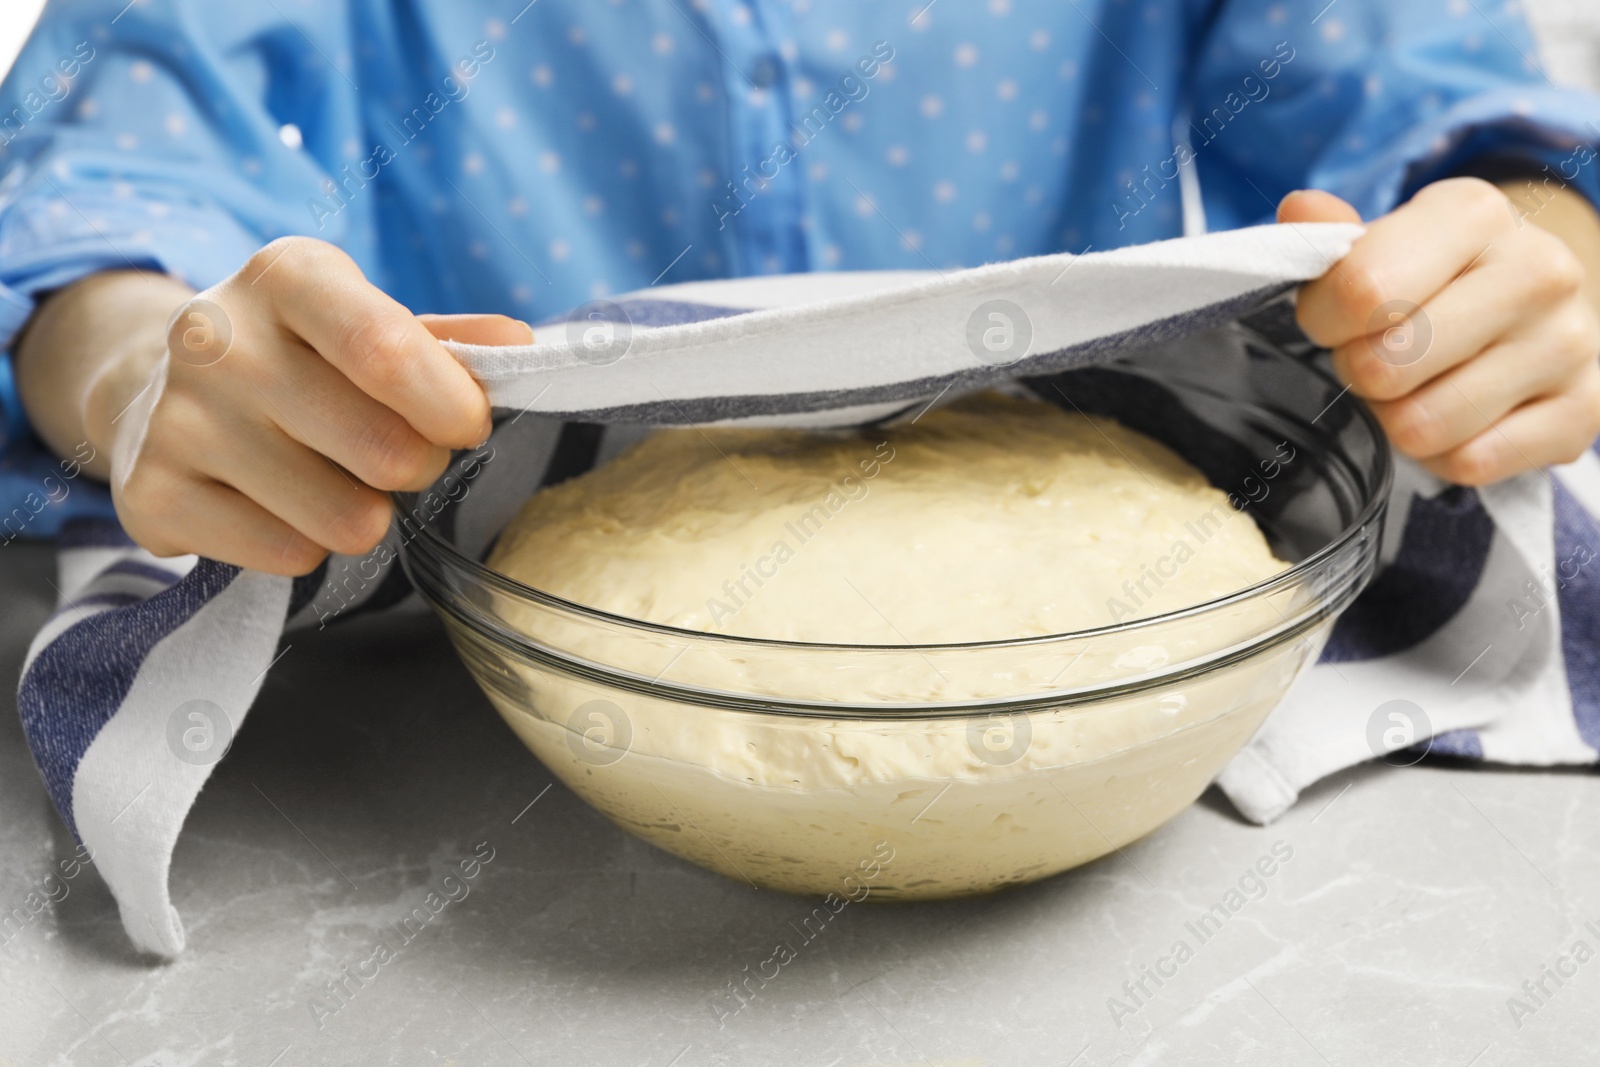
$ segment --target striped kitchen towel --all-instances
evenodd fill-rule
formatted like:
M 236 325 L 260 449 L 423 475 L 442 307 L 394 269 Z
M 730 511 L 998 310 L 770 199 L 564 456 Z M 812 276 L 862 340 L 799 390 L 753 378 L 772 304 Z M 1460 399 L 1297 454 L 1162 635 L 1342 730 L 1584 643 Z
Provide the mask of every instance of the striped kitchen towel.
M 838 425 L 880 419 L 971 387 L 1076 368 L 1221 325 L 1329 269 L 1360 231 L 1351 225 L 1266 226 L 1080 256 L 1056 255 L 949 273 L 824 274 L 692 283 L 596 302 L 539 331 L 538 344 L 504 349 L 451 346 L 486 388 L 498 414 L 487 452 L 463 453 L 439 488 L 460 498 L 449 513 L 454 543 L 469 554 L 481 552 L 532 490 L 603 460 L 654 425 L 741 419 L 753 424 Z M 1244 815 L 1262 823 L 1276 817 L 1314 780 L 1374 755 L 1367 739 L 1374 711 L 1400 696 L 1431 715 L 1414 738 L 1450 754 L 1537 765 L 1593 763 L 1600 737 L 1600 585 L 1588 574 L 1600 536 L 1600 460 L 1592 455 L 1551 477 L 1533 474 L 1484 491 L 1447 487 L 1406 466 L 1398 476 L 1378 577 L 1340 622 L 1312 681 L 1297 688 L 1219 780 Z M 184 949 L 184 930 L 167 893 L 171 855 L 188 809 L 250 707 L 288 629 L 311 628 L 414 600 L 394 556 L 399 530 L 374 554 L 330 559 L 312 575 L 291 581 L 202 559 L 160 560 L 130 544 L 113 523 L 73 524 L 59 542 L 61 604 L 28 650 L 18 697 L 25 732 L 52 800 L 116 896 L 127 933 L 140 949 L 169 956 Z

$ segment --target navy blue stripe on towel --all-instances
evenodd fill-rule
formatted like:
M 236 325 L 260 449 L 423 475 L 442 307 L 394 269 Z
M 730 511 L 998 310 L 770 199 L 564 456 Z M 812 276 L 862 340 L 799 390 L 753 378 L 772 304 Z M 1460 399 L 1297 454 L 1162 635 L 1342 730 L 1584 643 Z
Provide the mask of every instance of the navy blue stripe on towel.
M 1592 747 L 1600 748 L 1600 526 L 1557 480 L 1554 498 L 1556 582 L 1562 630 L 1562 646 L 1577 729 L 1583 740 Z
M 1462 729 L 1443 732 L 1414 747 L 1412 751 L 1420 749 L 1425 754 L 1451 756 L 1461 758 L 1483 760 L 1483 753 L 1481 740 L 1476 730 Z
M 235 566 L 202 559 L 185 578 L 147 599 L 97 614 L 68 628 L 40 651 L 23 678 L 17 696 L 23 729 L 54 804 L 76 837 L 77 831 L 72 805 L 73 783 L 77 767 L 96 735 L 123 704 L 140 668 L 154 647 L 184 624 L 224 590 L 241 571 Z
M 1494 535 L 1494 524 L 1474 489 L 1454 486 L 1431 498 L 1416 497 L 1411 505 L 1399 553 L 1337 621 L 1320 661 L 1346 662 L 1376 659 L 1402 652 L 1426 640 L 1456 615 L 1471 597 L 1483 574 Z

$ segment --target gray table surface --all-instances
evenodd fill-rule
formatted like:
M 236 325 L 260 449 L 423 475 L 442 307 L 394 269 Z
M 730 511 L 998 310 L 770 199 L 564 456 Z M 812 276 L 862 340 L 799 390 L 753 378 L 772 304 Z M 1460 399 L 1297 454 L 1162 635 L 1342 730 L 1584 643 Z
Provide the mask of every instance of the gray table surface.
M 811 903 L 723 880 L 623 835 L 552 779 L 481 698 L 430 616 L 414 613 L 296 637 L 191 815 L 175 856 L 171 887 L 190 939 L 182 959 L 157 964 L 130 951 L 108 892 L 92 872 L 0 950 L 0 1065 L 33 1065 L 570 1064 L 638 1065 L 1185 1064 L 1475 1065 L 1596 1063 L 1600 1051 L 1600 958 L 1574 963 L 1574 942 L 1599 950 L 1600 846 L 1600 780 L 1591 774 L 1366 767 L 1321 785 L 1275 827 L 1250 827 L 1212 794 L 1144 841 L 1083 869 L 990 899 L 918 905 L 851 905 L 809 943 L 794 935 Z M 18 543 L 0 550 L 0 672 L 9 680 L 0 727 L 0 905 L 15 907 L 73 847 L 47 800 L 24 746 L 9 693 L 28 639 L 50 609 L 50 551 Z M 336 981 L 482 841 L 495 852 L 472 885 L 331 1012 L 313 1012 Z M 1280 842 L 1294 854 L 1203 944 L 1190 926 Z M 798 953 L 741 1011 L 728 989 L 786 938 Z M 1138 1003 L 1122 990 L 1182 941 L 1191 952 Z M 1536 1002 L 1519 988 L 1565 956 L 1569 975 Z M 1510 996 L 1534 1009 L 1513 1018 Z

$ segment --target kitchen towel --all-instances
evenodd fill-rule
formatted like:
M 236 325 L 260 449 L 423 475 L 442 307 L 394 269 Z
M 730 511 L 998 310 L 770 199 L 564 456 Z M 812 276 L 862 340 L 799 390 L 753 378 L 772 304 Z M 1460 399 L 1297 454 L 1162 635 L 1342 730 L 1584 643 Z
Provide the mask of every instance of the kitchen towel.
M 1082 367 L 1222 325 L 1330 269 L 1361 231 L 1353 225 L 1303 224 L 1223 232 L 1100 253 L 1048 256 L 960 271 L 784 276 L 682 284 L 594 302 L 539 330 L 537 343 L 517 348 L 449 347 L 484 385 L 497 412 L 489 449 L 461 454 L 436 491 L 460 502 L 450 512 L 456 546 L 479 553 L 537 485 L 603 460 L 654 425 L 739 420 L 756 425 L 845 425 L 917 410 L 969 388 Z M 1600 460 L 1593 455 L 1552 475 L 1533 474 L 1481 491 L 1445 486 L 1406 465 L 1397 479 L 1378 576 L 1347 616 L 1354 639 L 1335 643 L 1218 781 L 1246 817 L 1265 823 L 1285 811 L 1307 784 L 1375 754 L 1367 739 L 1373 722 L 1435 751 L 1531 765 L 1594 763 L 1600 733 L 1600 588 L 1584 574 L 1600 541 Z M 371 555 L 332 558 L 304 579 L 279 578 L 202 559 L 158 559 L 137 548 L 110 522 L 73 523 L 59 540 L 59 608 L 30 645 L 18 698 L 25 733 L 52 800 L 116 896 L 127 933 L 140 950 L 170 956 L 184 950 L 184 929 L 167 893 L 170 859 L 186 814 L 277 659 L 285 631 L 319 627 L 414 600 L 395 558 L 401 527 Z M 1440 598 L 1457 607 L 1436 629 L 1392 648 L 1393 619 Z

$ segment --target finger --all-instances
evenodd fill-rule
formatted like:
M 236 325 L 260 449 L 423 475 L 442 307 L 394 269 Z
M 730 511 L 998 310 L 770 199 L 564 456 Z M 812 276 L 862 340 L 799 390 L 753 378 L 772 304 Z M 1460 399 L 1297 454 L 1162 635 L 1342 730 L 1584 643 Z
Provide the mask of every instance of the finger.
M 1310 189 L 1291 192 L 1280 201 L 1277 210 L 1277 221 L 1281 223 L 1314 222 L 1342 222 L 1359 224 L 1362 220 L 1358 211 L 1348 203 L 1335 195 L 1321 190 Z
M 1522 472 L 1577 460 L 1591 445 L 1600 426 L 1600 389 L 1588 388 L 1526 403 L 1495 425 L 1449 453 L 1422 461 L 1422 465 L 1440 478 L 1464 485 L 1487 485 Z M 1552 434 L 1552 427 L 1562 427 L 1562 433 Z
M 1493 243 L 1514 228 L 1505 196 L 1488 183 L 1473 179 L 1450 179 L 1432 184 L 1393 212 L 1369 224 L 1348 255 L 1322 277 L 1301 287 L 1297 305 L 1297 321 L 1310 338 L 1325 347 L 1335 347 L 1375 331 L 1374 318 L 1385 304 L 1397 300 L 1420 306 L 1475 263 Z
M 1543 331 L 1520 338 L 1508 339 L 1399 400 L 1370 402 L 1371 408 L 1395 446 L 1405 454 L 1421 458 L 1441 455 L 1476 437 L 1529 399 L 1555 393 L 1574 378 L 1571 362 Z
M 382 538 L 390 525 L 390 508 L 386 496 L 335 466 L 328 458 L 287 437 L 270 425 L 235 430 L 249 439 L 236 441 L 233 447 L 215 450 L 198 464 L 203 473 L 238 490 L 320 546 L 339 554 L 356 555 L 372 549 Z
M 423 314 L 416 317 L 438 340 L 489 346 L 507 346 L 532 344 L 535 339 L 534 330 L 526 322 L 506 316 L 494 314 L 470 314 L 448 315 Z
M 1489 348 L 1534 312 L 1552 303 L 1561 295 L 1545 285 L 1537 268 L 1532 269 L 1518 257 L 1494 258 L 1492 251 L 1485 261 L 1452 282 L 1414 312 L 1397 309 L 1379 316 L 1380 329 L 1336 347 L 1332 354 L 1333 370 L 1358 396 L 1376 401 L 1400 398 Z
M 327 554 L 327 550 L 231 487 L 210 480 L 173 478 L 165 489 L 155 489 L 162 499 L 159 507 L 153 508 L 118 498 L 118 515 L 129 537 L 159 557 L 193 553 L 249 569 L 287 576 L 308 574 Z M 161 530 L 157 531 L 142 516 L 160 516 Z M 150 491 L 140 489 L 142 501 Z
M 244 272 L 266 285 L 273 309 L 283 324 L 369 395 L 404 418 L 429 441 L 444 446 L 471 448 L 486 439 L 491 428 L 489 403 L 481 387 L 410 311 L 369 283 L 347 255 L 327 244 L 307 239 L 286 241 L 287 252 L 270 245 L 259 254 L 276 268 L 258 275 Z
M 449 464 L 450 450 L 430 443 L 404 419 L 363 392 L 316 353 L 302 347 L 290 356 L 288 372 L 256 387 L 269 418 L 288 437 L 329 458 L 369 486 L 385 491 L 422 490 L 432 484 Z

